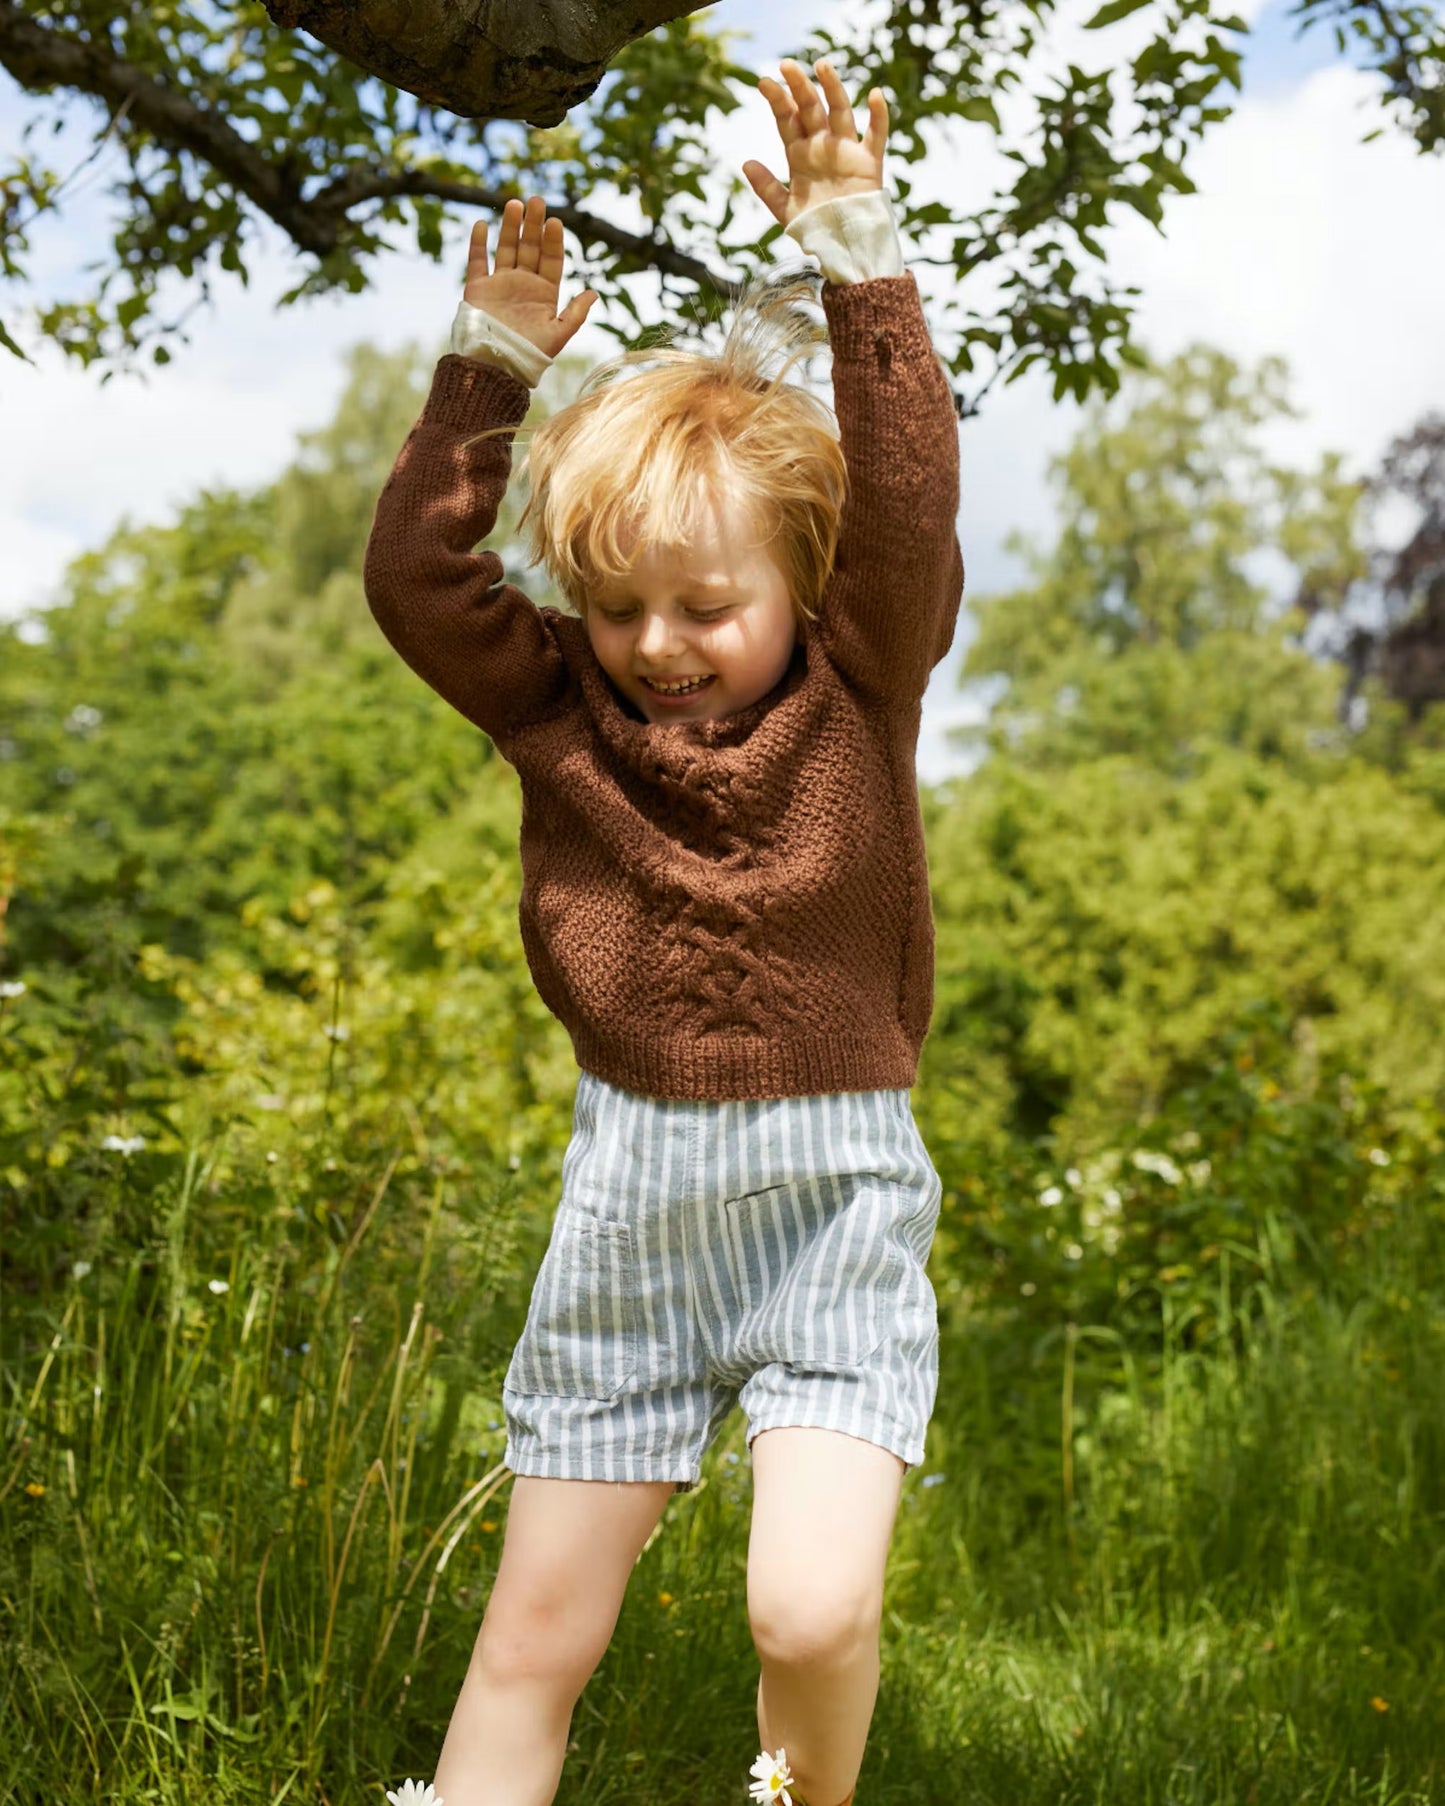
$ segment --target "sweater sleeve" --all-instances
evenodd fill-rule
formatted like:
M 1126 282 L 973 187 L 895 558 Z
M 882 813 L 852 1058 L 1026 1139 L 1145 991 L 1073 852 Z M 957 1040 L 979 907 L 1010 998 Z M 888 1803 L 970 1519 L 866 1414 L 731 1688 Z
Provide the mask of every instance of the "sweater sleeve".
M 964 567 L 955 525 L 959 502 L 958 422 L 950 388 L 930 338 L 915 277 L 906 271 L 840 286 L 825 282 L 821 294 L 832 349 L 834 401 L 849 478 L 834 567 L 820 607 L 817 631 L 833 663 L 856 688 L 888 700 L 916 703 L 952 643 L 963 591 Z
M 366 599 L 384 635 L 409 666 L 465 717 L 497 740 L 554 709 L 572 681 L 552 625 L 556 612 L 540 610 L 523 591 L 502 580 L 502 562 L 494 551 L 473 549 L 492 531 L 511 469 L 513 434 L 528 410 L 527 384 L 499 367 L 447 352 L 436 366 L 426 404 L 402 447 L 376 507 L 362 568 Z M 504 425 L 513 430 L 467 447 L 466 438 L 486 427 Z

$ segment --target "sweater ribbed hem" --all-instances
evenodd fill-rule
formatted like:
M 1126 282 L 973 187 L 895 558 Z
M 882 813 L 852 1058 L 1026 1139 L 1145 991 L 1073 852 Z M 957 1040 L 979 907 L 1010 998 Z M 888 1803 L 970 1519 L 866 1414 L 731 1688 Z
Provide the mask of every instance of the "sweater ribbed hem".
M 611 1029 L 604 1037 L 585 1028 L 569 1029 L 578 1066 L 609 1083 L 646 1096 L 684 1100 L 723 1101 L 886 1089 L 912 1089 L 917 1077 L 918 1053 L 898 1027 L 864 1035 L 815 1036 L 793 1040 L 710 1036 L 659 1038 L 622 1035 Z

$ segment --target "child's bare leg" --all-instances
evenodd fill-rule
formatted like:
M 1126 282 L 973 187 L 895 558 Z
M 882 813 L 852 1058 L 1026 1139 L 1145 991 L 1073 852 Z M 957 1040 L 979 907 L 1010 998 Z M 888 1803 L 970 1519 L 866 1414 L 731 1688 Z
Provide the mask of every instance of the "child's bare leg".
M 761 1431 L 752 1443 L 754 1493 L 747 1580 L 749 1619 L 762 1667 L 757 1716 L 762 1747 L 771 1753 L 784 1746 L 798 1792 L 809 1806 L 841 1806 L 851 1797 L 861 1765 L 877 1694 L 884 1571 L 905 1468 L 902 1460 L 878 1446 L 832 1430 L 789 1427 Z
M 439 1757 L 433 1786 L 447 1806 L 549 1806 L 559 1782 L 575 1703 L 608 1646 L 637 1555 L 675 1489 L 673 1483 L 582 1481 L 515 1477 L 501 1559 L 463 1685 Z

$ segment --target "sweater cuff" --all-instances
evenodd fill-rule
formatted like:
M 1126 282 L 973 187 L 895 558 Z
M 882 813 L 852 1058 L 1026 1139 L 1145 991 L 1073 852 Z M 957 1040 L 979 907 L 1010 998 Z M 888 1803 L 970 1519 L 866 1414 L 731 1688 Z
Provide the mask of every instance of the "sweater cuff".
M 529 409 L 529 392 L 525 384 L 502 365 L 488 360 L 446 353 L 438 360 L 421 419 L 427 424 L 458 434 L 467 434 L 486 424 L 521 426 Z
M 882 276 L 897 276 L 905 271 L 902 250 L 889 197 L 881 189 L 830 199 L 805 209 L 783 230 L 805 253 L 817 257 L 826 280 L 835 285 L 848 285 Z
M 449 346 L 449 352 L 500 365 L 532 388 L 536 385 L 553 360 L 535 344 L 488 313 L 462 299 L 454 318 Z

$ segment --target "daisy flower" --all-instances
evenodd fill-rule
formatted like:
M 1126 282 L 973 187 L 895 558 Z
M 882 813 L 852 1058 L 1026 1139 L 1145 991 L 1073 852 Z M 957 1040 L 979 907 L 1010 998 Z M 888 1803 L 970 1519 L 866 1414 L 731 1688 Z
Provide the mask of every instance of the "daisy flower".
M 750 1771 L 755 1778 L 749 1790 L 753 1800 L 759 1803 L 781 1801 L 784 1806 L 793 1806 L 792 1796 L 786 1790 L 793 1780 L 786 1761 L 785 1749 L 780 1747 L 775 1756 L 764 1751 L 759 1754 Z
M 442 1797 L 435 1794 L 431 1783 L 421 1784 L 409 1778 L 403 1784 L 400 1791 L 387 1790 L 386 1799 L 394 1806 L 443 1806 Z

